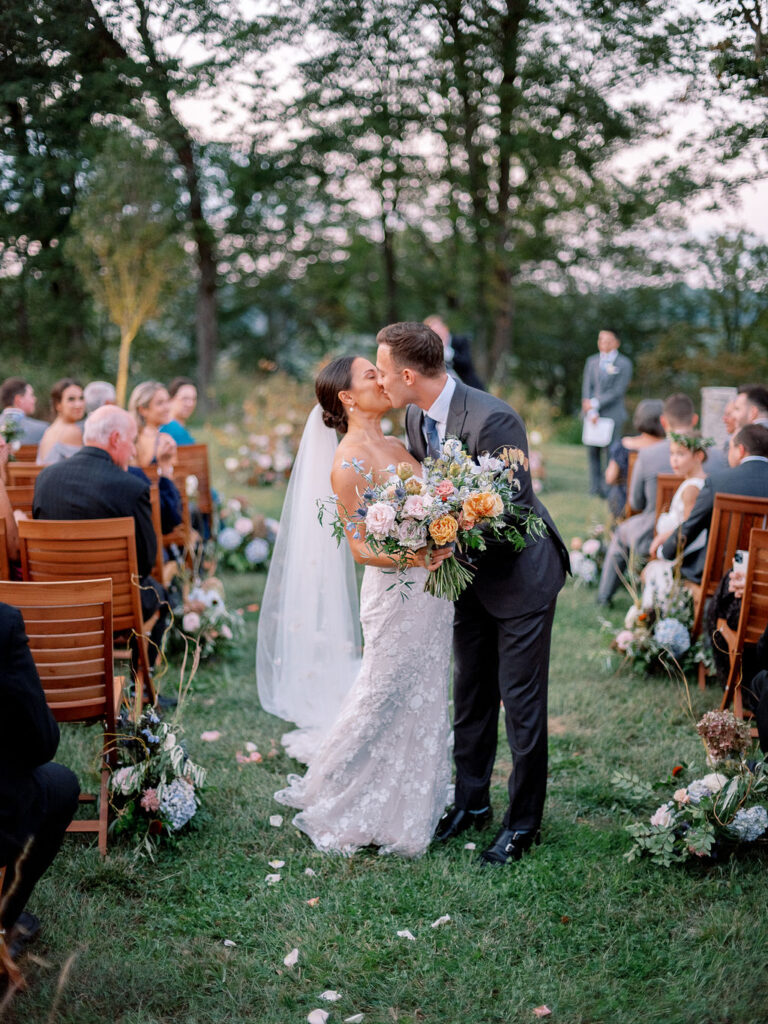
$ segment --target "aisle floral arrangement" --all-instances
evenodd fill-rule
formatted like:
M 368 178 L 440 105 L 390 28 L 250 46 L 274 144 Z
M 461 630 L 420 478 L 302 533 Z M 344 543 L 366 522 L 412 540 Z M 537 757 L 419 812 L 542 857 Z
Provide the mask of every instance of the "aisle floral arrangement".
M 573 537 L 570 543 L 570 566 L 574 581 L 577 586 L 596 586 L 600 578 L 607 550 L 607 532 L 604 525 L 600 524 L 594 526 L 587 538 Z
M 257 514 L 250 514 L 245 500 L 240 498 L 230 498 L 221 505 L 218 510 L 220 526 L 216 540 L 216 558 L 218 565 L 236 572 L 267 571 L 279 528 L 279 521 Z
M 22 428 L 18 420 L 10 414 L 0 426 L 0 435 L 9 447 L 9 461 L 15 461 L 15 454 L 18 450 L 21 444 L 21 439 L 23 432 Z
M 483 454 L 476 463 L 472 460 L 458 439 L 446 438 L 438 459 L 426 458 L 423 464 L 423 476 L 418 476 L 409 462 L 389 467 L 390 477 L 378 485 L 357 459 L 343 465 L 353 467 L 366 481 L 357 510 L 339 512 L 334 501 L 319 502 L 319 516 L 321 523 L 327 507 L 332 507 L 332 528 L 340 543 L 346 530 L 358 538 L 361 525 L 365 528 L 367 546 L 375 553 L 387 553 L 402 576 L 412 552 L 426 546 L 431 549 L 448 545 L 454 546 L 454 554 L 428 575 L 424 590 L 438 597 L 455 600 L 472 579 L 472 570 L 466 559 L 467 550 L 485 550 L 488 537 L 511 544 L 518 551 L 526 545 L 526 534 L 535 539 L 545 531 L 543 521 L 533 510 L 516 504 L 514 498 L 520 486 L 514 475 L 520 467 L 528 470 L 528 461 L 522 449 L 505 448 L 495 457 Z
M 190 759 L 183 743 L 183 728 L 177 719 L 169 723 L 162 720 L 152 708 L 146 708 L 138 717 L 133 709 L 123 711 L 118 721 L 113 753 L 116 762 L 110 778 L 110 803 L 116 815 L 111 829 L 114 833 L 127 835 L 136 840 L 140 851 L 152 856 L 158 844 L 176 837 L 189 826 L 200 805 L 200 791 L 205 784 L 206 770 Z
M 635 842 L 625 856 L 630 861 L 645 855 L 664 867 L 689 860 L 720 859 L 733 853 L 758 847 L 768 848 L 768 764 L 757 751 L 750 752 L 750 725 L 727 711 L 714 711 L 705 714 L 696 727 L 703 741 L 710 772 L 681 785 L 684 774 L 695 775 L 693 770 L 677 766 L 663 785 L 677 786 L 671 796 L 646 820 L 625 826 Z M 612 780 L 624 797 L 642 803 L 651 796 L 657 787 L 644 785 L 637 776 L 616 771 Z
M 242 611 L 229 611 L 226 606 L 223 584 L 217 577 L 202 579 L 198 576 L 182 586 L 182 609 L 175 617 L 166 643 L 168 649 L 172 651 L 183 649 L 190 639 L 197 645 L 200 660 L 206 660 L 231 648 L 242 639 L 244 628 Z

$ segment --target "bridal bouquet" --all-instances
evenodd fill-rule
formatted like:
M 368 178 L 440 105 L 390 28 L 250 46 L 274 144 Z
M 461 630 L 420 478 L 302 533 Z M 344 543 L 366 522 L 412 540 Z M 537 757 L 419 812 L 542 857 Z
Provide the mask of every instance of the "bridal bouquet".
M 333 529 L 338 541 L 349 531 L 358 539 L 360 526 L 364 526 L 366 543 L 373 552 L 388 554 L 401 572 L 408 568 L 408 554 L 425 546 L 431 550 L 448 545 L 453 547 L 454 554 L 428 575 L 424 590 L 438 597 L 455 601 L 472 579 L 472 570 L 459 556 L 469 549 L 485 550 L 487 537 L 511 543 L 516 550 L 525 548 L 527 534 L 536 537 L 544 533 L 544 523 L 533 510 L 515 503 L 514 498 L 520 487 L 515 475 L 520 465 L 527 469 L 525 453 L 520 449 L 504 448 L 497 456 L 481 455 L 477 462 L 471 458 L 458 439 L 446 438 L 438 459 L 426 458 L 420 477 L 408 461 L 388 468 L 389 478 L 378 484 L 357 459 L 349 463 L 367 482 L 360 496 L 360 506 L 353 511 L 334 509 Z M 321 523 L 326 502 L 320 502 L 319 515 Z

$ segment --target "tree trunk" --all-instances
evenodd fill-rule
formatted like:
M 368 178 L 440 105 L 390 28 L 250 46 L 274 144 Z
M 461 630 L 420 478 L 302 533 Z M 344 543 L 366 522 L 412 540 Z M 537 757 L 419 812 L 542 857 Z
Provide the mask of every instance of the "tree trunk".
M 386 212 L 382 212 L 381 219 L 383 238 L 382 242 L 385 278 L 387 319 L 388 323 L 394 323 L 399 321 L 398 298 L 398 292 L 396 274 L 396 262 L 392 232 L 388 229 Z

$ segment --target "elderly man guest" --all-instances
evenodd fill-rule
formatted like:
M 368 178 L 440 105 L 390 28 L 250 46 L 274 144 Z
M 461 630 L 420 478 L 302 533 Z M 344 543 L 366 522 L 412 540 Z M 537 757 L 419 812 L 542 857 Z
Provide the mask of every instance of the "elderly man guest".
M 150 663 L 154 660 L 163 632 L 167 615 L 166 593 L 150 575 L 155 561 L 157 541 L 152 522 L 149 484 L 126 471 L 134 456 L 137 427 L 134 416 L 114 405 L 104 405 L 86 418 L 83 435 L 84 446 L 68 460 L 46 467 L 37 477 L 33 501 L 33 517 L 39 519 L 73 520 L 127 517 L 134 518 L 137 557 L 141 588 L 141 603 L 145 622 L 160 613 L 150 633 Z
M 114 386 L 109 382 L 96 380 L 88 383 L 84 389 L 83 395 L 85 402 L 86 415 L 89 415 L 97 409 L 105 405 L 116 403 L 116 391 Z
M 3 411 L 0 415 L 0 425 L 4 424 L 8 419 L 14 419 L 22 431 L 17 439 L 23 444 L 38 444 L 49 425 L 44 421 L 32 418 L 35 409 L 36 399 L 33 387 L 25 379 L 18 377 L 12 377 L 5 380 L 0 387 L 0 407 Z
M 624 400 L 632 375 L 632 362 L 619 352 L 620 339 L 615 331 L 604 329 L 598 333 L 598 354 L 589 357 L 585 363 L 582 385 L 582 414 L 590 418 L 604 417 L 613 420 L 613 431 L 609 444 L 620 438 L 623 425 L 627 417 Z M 606 496 L 604 478 L 603 453 L 609 449 L 588 444 L 587 448 L 590 477 L 590 494 Z

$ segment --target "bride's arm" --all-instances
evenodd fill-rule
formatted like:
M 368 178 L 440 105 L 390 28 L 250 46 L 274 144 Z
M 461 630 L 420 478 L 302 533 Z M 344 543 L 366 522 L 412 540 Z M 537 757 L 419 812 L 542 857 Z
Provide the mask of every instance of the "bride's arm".
M 362 476 L 351 466 L 337 463 L 332 472 L 331 481 L 337 500 L 337 507 L 340 518 L 346 523 L 361 504 L 359 492 L 362 488 Z M 400 565 L 397 559 L 384 553 L 372 551 L 366 543 L 364 524 L 354 520 L 354 530 L 345 530 L 345 535 L 355 561 L 360 564 L 391 569 Z M 440 548 L 431 551 L 429 568 L 434 569 L 446 558 L 453 554 L 450 548 Z M 425 566 L 426 546 L 417 551 L 408 553 L 407 563 L 408 567 Z

